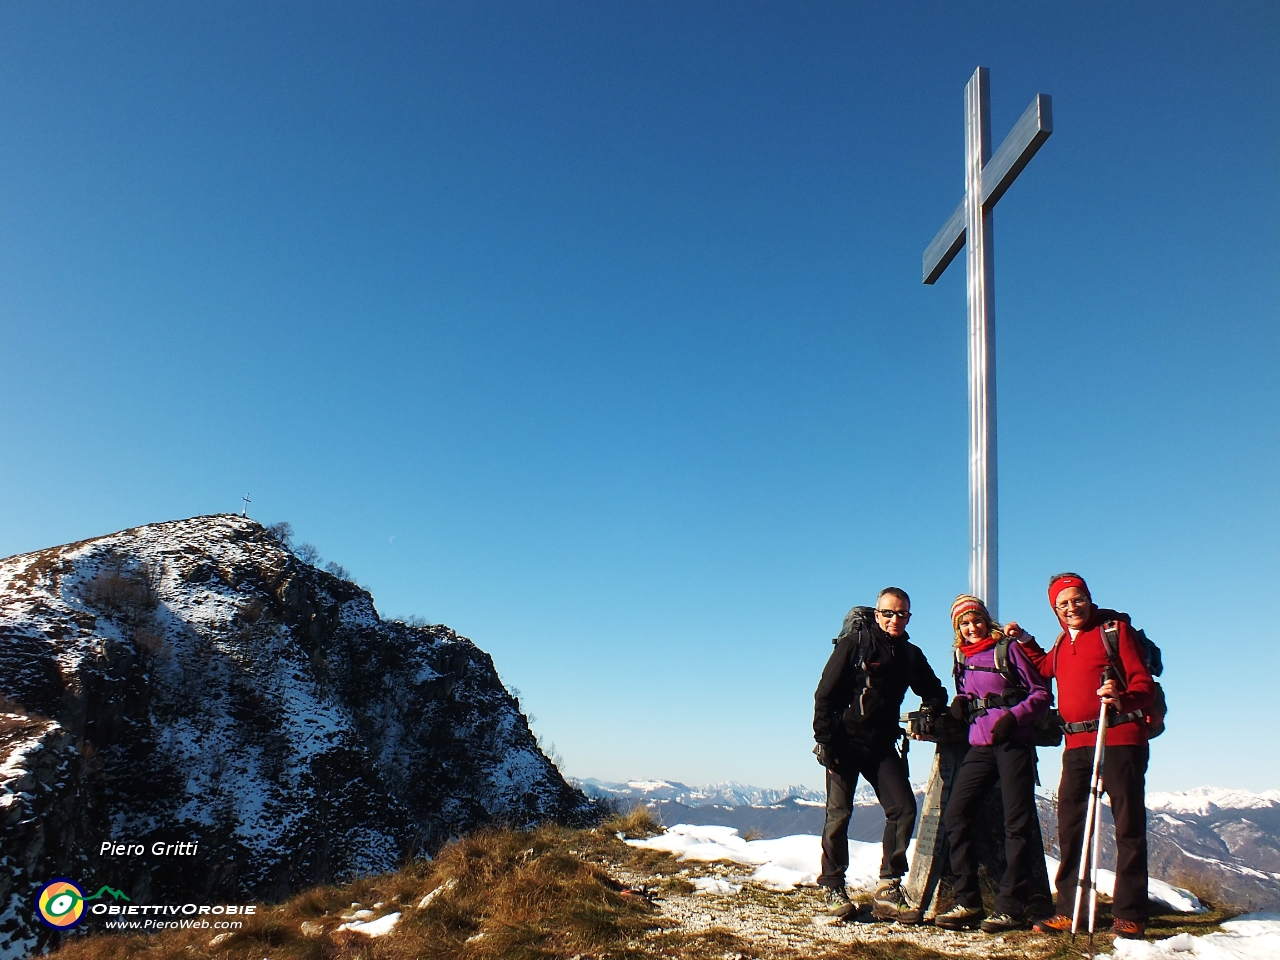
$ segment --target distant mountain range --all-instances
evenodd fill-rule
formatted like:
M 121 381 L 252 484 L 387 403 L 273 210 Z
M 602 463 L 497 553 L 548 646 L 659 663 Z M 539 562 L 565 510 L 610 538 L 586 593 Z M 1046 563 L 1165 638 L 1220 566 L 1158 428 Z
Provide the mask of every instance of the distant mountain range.
M 1243 791 L 1204 787 L 1182 793 L 1154 793 L 1147 796 L 1151 872 L 1198 893 L 1194 888 L 1197 883 L 1209 883 L 1219 892 L 1219 901 L 1250 910 L 1274 910 L 1280 907 L 1280 791 L 1271 790 L 1258 794 Z
M 709 785 L 690 786 L 676 781 L 656 780 L 633 780 L 621 783 L 609 782 L 589 778 L 573 782 L 588 795 L 619 800 L 670 801 L 689 807 L 712 805 L 740 806 L 745 805 L 767 806 L 780 803 L 789 798 L 823 802 L 826 796 L 823 792 L 802 786 L 793 786 L 783 789 L 762 788 L 733 781 L 726 781 Z
M 1192 891 L 1209 903 L 1245 911 L 1280 909 L 1280 791 L 1254 792 L 1208 787 L 1188 791 L 1147 795 L 1150 874 Z M 642 804 L 651 808 L 663 823 L 722 824 L 765 838 L 822 832 L 825 793 L 799 786 L 778 790 L 731 782 L 693 786 L 666 780 L 635 780 L 619 783 L 588 779 L 574 782 L 589 796 L 609 800 L 624 807 Z M 849 838 L 875 843 L 881 836 L 884 819 L 873 792 L 866 784 L 859 784 Z M 1037 797 L 1046 851 L 1057 857 L 1055 801 L 1051 795 Z M 1103 865 L 1115 865 L 1109 808 L 1104 810 Z M 917 801 L 922 799 L 924 784 L 916 784 Z

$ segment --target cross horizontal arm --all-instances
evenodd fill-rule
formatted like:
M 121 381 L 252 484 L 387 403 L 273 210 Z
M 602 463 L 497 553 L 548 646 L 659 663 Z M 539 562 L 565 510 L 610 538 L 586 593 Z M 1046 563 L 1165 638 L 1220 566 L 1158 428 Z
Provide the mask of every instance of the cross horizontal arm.
M 1052 132 L 1051 96 L 1038 94 L 983 169 L 982 178 L 982 206 L 987 209 L 998 201 Z M 966 242 L 966 204 L 962 201 L 927 248 L 923 257 L 923 283 L 934 284 Z
M 933 285 L 964 246 L 966 241 L 966 204 L 962 201 L 927 248 L 923 258 L 923 283 Z
M 984 208 L 994 205 L 1000 199 L 1052 132 L 1051 97 L 1045 94 L 1037 94 L 1035 98 L 993 156 L 983 168 L 982 181 L 982 201 Z

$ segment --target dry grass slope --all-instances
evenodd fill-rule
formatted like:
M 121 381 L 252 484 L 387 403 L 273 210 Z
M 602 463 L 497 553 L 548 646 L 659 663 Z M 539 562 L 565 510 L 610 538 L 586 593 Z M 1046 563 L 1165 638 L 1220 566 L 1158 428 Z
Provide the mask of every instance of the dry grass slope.
M 586 844 L 609 846 L 610 834 L 548 827 L 533 831 L 484 831 L 449 845 L 434 862 L 418 861 L 396 873 L 359 879 L 344 887 L 317 887 L 246 920 L 245 928 L 217 939 L 207 930 L 170 931 L 149 937 L 97 935 L 67 944 L 54 955 L 61 960 L 197 960 L 202 957 L 286 960 L 433 960 L 443 958 L 537 960 L 579 957 L 620 958 L 643 956 L 629 945 L 657 923 L 652 907 L 642 898 L 631 896 L 600 867 Z M 398 910 L 403 914 L 392 935 L 378 938 L 339 929 L 353 902 L 368 907 L 380 903 L 379 915 Z
M 663 828 L 651 810 L 644 806 L 635 806 L 625 812 L 616 814 L 605 821 L 601 828 L 613 834 L 620 834 L 629 839 L 644 839 L 661 833 Z
M 914 932 L 933 929 L 878 926 L 872 942 L 834 942 L 820 936 L 808 919 L 822 910 L 820 896 L 812 889 L 777 895 L 752 888 L 720 905 L 724 922 L 706 929 L 685 929 L 669 906 L 675 899 L 707 905 L 706 897 L 693 897 L 686 862 L 625 845 L 617 835 L 645 836 L 661 829 L 644 808 L 617 816 L 591 831 L 546 827 L 531 831 L 491 830 L 468 836 L 446 847 L 434 861 L 417 861 L 395 873 L 362 878 L 343 886 L 319 886 L 246 919 L 243 930 L 217 935 L 211 930 L 175 930 L 148 936 L 96 935 L 75 939 L 51 956 L 57 960 L 442 960 L 623 960 L 664 957 L 674 960 L 849 960 L 932 960 L 961 956 L 1053 960 L 1080 955 L 1067 941 L 1024 932 L 996 939 L 970 934 L 959 951 L 916 941 Z M 751 912 L 752 905 L 789 917 L 801 942 L 761 941 L 750 922 L 734 923 L 734 916 Z M 392 935 L 377 938 L 339 929 L 353 914 L 356 904 L 379 915 L 402 913 Z M 1205 933 L 1224 918 L 1218 914 L 1160 918 L 1153 924 L 1163 937 L 1184 929 Z M 1103 936 L 1096 944 L 1105 950 L 1111 938 Z M 616 880 L 625 876 L 635 888 Z

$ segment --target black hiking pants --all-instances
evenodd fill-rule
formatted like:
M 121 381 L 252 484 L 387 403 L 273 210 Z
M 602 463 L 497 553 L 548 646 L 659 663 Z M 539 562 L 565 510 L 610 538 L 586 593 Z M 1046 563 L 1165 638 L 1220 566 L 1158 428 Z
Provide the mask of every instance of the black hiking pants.
M 1026 907 L 1034 856 L 1039 848 L 1032 837 L 1037 815 L 1035 800 L 1036 753 L 1033 745 L 1017 742 L 1008 742 L 999 745 L 970 747 L 954 782 L 944 817 L 954 881 L 954 902 L 969 908 L 983 908 L 978 879 L 976 821 L 987 793 L 998 780 L 1004 809 L 1005 868 L 994 904 L 995 913 L 1020 918 Z
M 879 874 L 882 879 L 899 878 L 908 871 L 906 851 L 914 829 L 917 812 L 915 798 L 909 781 L 907 761 L 896 752 L 894 742 L 881 747 L 846 747 L 835 752 L 836 763 L 826 771 L 826 813 L 822 839 L 821 873 L 817 881 L 820 886 L 835 888 L 844 887 L 849 863 L 848 829 L 859 774 L 871 785 L 884 811 L 886 820 L 882 840 L 882 861 Z
M 1103 785 L 1110 800 L 1115 827 L 1116 853 L 1116 878 L 1112 909 L 1113 917 L 1143 923 L 1147 921 L 1147 881 L 1148 875 L 1145 794 L 1145 777 L 1149 756 L 1149 746 L 1107 746 L 1104 753 Z M 1080 862 L 1094 752 L 1092 747 L 1065 749 L 1058 798 L 1058 824 L 1061 865 L 1056 878 L 1057 913 L 1072 916 Z

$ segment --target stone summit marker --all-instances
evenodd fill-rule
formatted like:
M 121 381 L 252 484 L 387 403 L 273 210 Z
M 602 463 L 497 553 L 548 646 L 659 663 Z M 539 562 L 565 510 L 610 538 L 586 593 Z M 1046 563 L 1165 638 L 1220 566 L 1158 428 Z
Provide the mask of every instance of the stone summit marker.
M 970 547 L 969 593 L 983 599 L 993 618 L 997 618 L 998 586 L 994 299 L 993 208 L 1052 132 L 1051 97 L 1038 93 L 995 153 L 991 153 L 989 70 L 979 66 L 965 88 L 965 196 L 923 254 L 923 283 L 932 285 L 967 243 L 967 263 L 969 411 Z M 939 742 L 924 800 L 914 855 L 906 885 L 908 895 L 930 917 L 937 914 L 937 884 L 950 865 L 944 862 L 947 848 L 941 817 L 968 744 Z M 997 790 L 982 811 L 983 828 L 979 832 L 980 861 L 992 872 L 1003 869 L 1003 811 Z M 1043 841 L 1036 823 L 1031 899 L 1051 897 L 1043 854 Z

